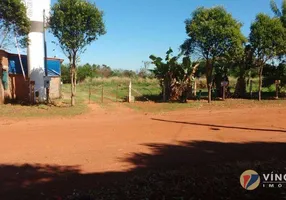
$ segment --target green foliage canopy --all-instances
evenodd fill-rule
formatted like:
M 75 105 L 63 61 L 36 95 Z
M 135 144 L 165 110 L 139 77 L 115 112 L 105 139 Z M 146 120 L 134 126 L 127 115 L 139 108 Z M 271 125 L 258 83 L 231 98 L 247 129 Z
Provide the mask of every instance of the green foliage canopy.
M 283 86 L 285 86 L 286 84 L 286 64 L 284 63 L 282 63 L 277 66 L 270 65 L 266 65 L 264 70 L 263 71 L 263 86 L 268 87 L 274 84 L 276 80 L 280 80 L 281 81 L 280 85 Z
M 190 57 L 187 56 L 182 59 L 182 63 L 179 62 L 180 56 L 172 56 L 173 50 L 170 48 L 166 53 L 165 62 L 161 57 L 157 57 L 153 55 L 149 57 L 152 61 L 152 62 L 156 67 L 152 71 L 157 79 L 159 79 L 162 89 L 162 93 L 166 93 L 165 94 L 164 100 L 177 100 L 181 98 L 188 89 L 192 80 L 196 70 L 195 69 L 199 66 L 193 67 L 191 62 Z
M 242 43 L 246 41 L 240 30 L 242 24 L 235 20 L 223 7 L 219 7 L 207 8 L 201 7 L 194 11 L 191 18 L 185 21 L 187 34 L 189 37 L 184 43 L 181 47 L 184 53 L 188 55 L 192 53 L 197 53 L 201 56 L 206 59 L 210 59 L 227 55 L 235 52 L 242 47 Z
M 71 79 L 71 105 L 74 106 L 75 104 L 76 86 L 77 79 L 76 66 L 76 62 L 79 58 L 79 54 L 85 50 L 86 46 L 90 44 L 94 41 L 98 39 L 98 37 L 105 34 L 105 26 L 103 20 L 103 12 L 98 9 L 95 4 L 89 2 L 85 0 L 59 0 L 58 3 L 55 3 L 51 10 L 50 25 L 51 31 L 58 40 L 61 48 L 66 55 L 69 59 L 70 63 Z
M 258 14 L 256 18 L 255 22 L 252 23 L 251 28 L 251 32 L 249 37 L 249 41 L 253 50 L 255 58 L 257 59 L 256 63 L 259 67 L 264 65 L 270 60 L 276 58 L 285 54 L 286 46 L 286 31 L 283 26 L 280 20 L 276 18 L 272 18 L 267 15 L 263 14 Z
M 256 61 L 255 63 L 259 70 L 259 100 L 261 100 L 262 82 L 263 69 L 266 64 L 273 59 L 281 57 L 285 55 L 286 43 L 286 31 L 281 21 L 277 18 L 272 18 L 267 15 L 263 14 L 258 14 L 255 21 L 251 24 L 251 32 L 249 37 L 249 41 L 253 50 Z
M 173 50 L 170 48 L 166 53 L 165 63 L 162 58 L 151 55 L 150 58 L 153 62 L 152 62 L 156 67 L 155 69 L 151 70 L 154 74 L 156 78 L 160 79 L 164 79 L 166 76 L 170 76 L 176 80 L 176 82 L 181 82 L 185 81 L 187 77 L 191 74 L 193 68 L 192 67 L 191 62 L 189 57 L 184 57 L 182 63 L 179 63 L 178 61 L 180 57 L 178 56 L 172 56 Z
M 61 47 L 64 51 L 68 53 L 68 57 L 72 54 L 78 53 L 83 51 L 86 46 L 90 44 L 94 41 L 100 36 L 105 34 L 105 26 L 103 20 L 103 12 L 98 9 L 95 5 L 88 2 L 84 0 L 59 0 L 52 8 L 51 12 L 52 12 L 50 20 L 50 27 L 51 31 L 58 40 Z
M 27 16 L 27 11 L 25 5 L 20 1 L 22 0 L 1 0 L 0 3 L 0 48 L 2 48 L 6 47 L 5 44 L 9 44 L 8 40 L 14 37 L 14 35 L 17 35 L 17 37 L 20 37 L 20 43 L 22 46 L 26 46 L 28 41 L 28 35 L 30 28 L 30 22 Z
M 229 14 L 223 7 L 217 6 L 218 7 L 208 8 L 201 7 L 194 11 L 190 19 L 185 20 L 186 28 L 186 32 L 189 37 L 181 46 L 182 52 L 187 55 L 196 54 L 200 56 L 205 59 L 206 65 L 206 75 L 208 87 L 209 99 L 209 103 L 211 100 L 211 95 L 213 68 L 217 60 L 221 60 L 226 58 L 230 59 L 238 54 L 242 54 L 243 50 L 242 45 L 247 40 L 242 34 L 240 29 L 242 25 Z
M 276 17 L 280 18 L 281 21 L 284 27 L 286 27 L 286 0 L 283 0 L 282 3 L 281 9 L 280 10 L 274 0 L 271 0 L 270 5 L 272 10 Z

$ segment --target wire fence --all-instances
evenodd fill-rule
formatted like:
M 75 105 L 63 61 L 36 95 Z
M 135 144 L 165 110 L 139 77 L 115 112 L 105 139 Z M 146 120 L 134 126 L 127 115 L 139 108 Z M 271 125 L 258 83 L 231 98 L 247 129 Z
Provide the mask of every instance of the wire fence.
M 154 82 L 140 82 L 133 80 L 130 87 L 130 80 L 119 81 L 121 80 L 116 81 L 112 80 L 113 81 L 107 81 L 86 83 L 83 85 L 84 89 L 84 93 L 89 95 L 88 96 L 89 103 L 95 102 L 98 103 L 119 102 L 148 101 L 163 101 L 162 89 L 158 83 Z M 258 81 L 257 79 L 247 82 L 246 89 L 247 97 L 254 99 L 258 98 Z M 207 89 L 201 86 L 198 79 L 196 87 L 193 92 L 195 100 L 199 97 L 205 98 L 208 94 Z M 275 92 L 275 85 L 272 85 L 271 88 L 263 88 L 262 90 L 264 98 L 268 98 L 278 96 Z M 234 92 L 235 88 L 233 85 L 228 87 L 226 94 L 226 98 L 230 98 L 234 97 Z M 284 97 L 283 93 L 279 93 L 279 97 Z
M 161 89 L 159 85 L 154 84 L 146 85 L 135 84 L 130 86 L 130 83 L 111 83 L 113 84 L 106 83 L 102 83 L 99 85 L 88 84 L 88 97 L 89 103 L 94 102 L 100 103 L 117 102 L 139 101 L 152 101 L 154 97 L 156 97 L 160 96 Z

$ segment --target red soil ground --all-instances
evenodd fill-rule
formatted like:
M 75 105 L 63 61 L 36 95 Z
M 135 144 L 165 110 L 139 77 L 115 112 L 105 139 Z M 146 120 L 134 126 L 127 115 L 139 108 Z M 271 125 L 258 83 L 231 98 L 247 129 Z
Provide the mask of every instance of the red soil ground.
M 94 105 L 90 113 L 72 118 L 36 119 L 27 119 L 18 121 L 7 119 L 0 120 L 0 166 L 21 166 L 25 164 L 36 166 L 72 166 L 77 168 L 82 174 L 93 173 L 130 170 L 136 167 L 134 163 L 129 162 L 125 159 L 135 153 L 140 153 L 153 154 L 152 150 L 147 144 L 157 144 L 176 145 L 182 142 L 187 142 L 204 141 L 226 143 L 271 142 L 286 142 L 286 115 L 285 108 L 277 107 L 261 108 L 222 109 L 216 110 L 204 109 L 199 111 L 194 109 L 184 110 L 160 114 L 141 113 L 121 106 L 117 110 L 107 111 L 101 109 Z M 14 178 L 6 177 L 6 181 L 17 182 L 17 176 Z M 2 183 L 0 182 L 0 186 L 9 189 L 8 182 Z M 5 176 L 3 170 L 1 176 Z

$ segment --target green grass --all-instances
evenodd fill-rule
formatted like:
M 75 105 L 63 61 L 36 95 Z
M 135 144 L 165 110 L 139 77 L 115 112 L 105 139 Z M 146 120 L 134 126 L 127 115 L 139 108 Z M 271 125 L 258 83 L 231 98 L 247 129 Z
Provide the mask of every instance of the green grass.
M 88 107 L 86 103 L 85 104 L 86 98 L 83 94 L 79 93 L 79 94 L 76 101 L 76 106 L 72 107 L 70 105 L 70 95 L 66 94 L 64 96 L 62 99 L 58 99 L 53 101 L 53 104 L 49 105 L 42 104 L 29 106 L 29 105 L 12 104 L 0 105 L 0 118 L 35 118 L 39 118 L 44 117 L 42 118 L 53 117 L 68 117 L 82 114 L 87 112 L 88 111 Z M 66 92 L 68 87 L 66 86 L 65 86 L 63 91 Z
M 91 81 L 86 81 L 82 83 L 77 85 L 77 90 L 78 96 L 83 97 L 87 100 L 89 100 L 89 93 L 90 95 L 90 101 L 97 103 L 102 103 L 102 84 L 103 86 L 103 103 L 114 102 L 116 101 L 121 102 L 126 101 L 126 97 L 128 96 L 128 90 L 130 79 L 128 78 L 123 78 L 113 77 L 111 78 L 96 78 Z M 132 95 L 136 100 L 140 101 L 144 101 L 148 100 L 153 101 L 161 100 L 160 94 L 161 90 L 159 83 L 156 79 L 143 79 L 140 78 L 136 79 L 132 79 L 132 89 L 133 87 Z M 262 90 L 262 94 L 264 99 L 270 98 L 275 96 L 275 86 L 271 85 L 270 87 L 264 88 Z M 205 88 L 205 80 L 206 79 L 202 78 L 197 82 L 201 82 L 198 85 L 197 91 L 202 90 L 202 98 L 207 97 L 207 88 Z M 253 79 L 253 93 L 255 99 L 258 89 L 258 79 Z M 237 79 L 231 78 L 230 83 L 231 92 L 234 92 L 235 84 Z M 69 91 L 69 86 L 64 84 L 63 90 L 67 94 Z M 175 109 L 178 107 L 185 107 L 180 105 L 178 106 L 167 106 Z M 249 87 L 247 87 L 247 92 L 249 92 Z
M 126 101 L 126 97 L 128 96 L 129 86 L 130 79 L 122 78 L 121 79 L 117 78 L 112 78 L 108 79 L 95 79 L 91 82 L 86 82 L 82 83 L 77 86 L 77 91 L 81 93 L 81 94 L 89 99 L 89 92 L 91 95 L 90 100 L 97 103 L 101 103 L 102 99 L 101 100 L 102 94 L 102 84 L 103 86 L 103 101 L 105 102 L 116 101 L 121 102 Z M 157 80 L 151 79 L 135 79 L 131 81 L 133 90 L 131 95 L 136 97 L 134 98 L 139 98 L 143 96 L 150 97 L 150 98 L 159 96 L 161 89 Z
M 74 107 L 70 107 L 69 105 L 61 106 L 57 106 L 37 105 L 32 106 L 12 105 L 1 105 L 0 108 L 1 112 L 0 113 L 0 119 L 1 117 L 18 118 L 27 118 L 52 117 L 57 116 L 66 117 L 78 115 L 85 113 L 88 109 L 86 105 L 78 102 L 78 104 Z
M 104 109 L 116 109 L 113 103 L 116 102 L 122 102 L 126 101 L 130 79 L 114 77 L 106 79 L 97 78 L 77 85 L 76 106 L 74 107 L 70 107 L 70 84 L 63 84 L 62 90 L 63 98 L 55 101 L 55 105 L 48 106 L 48 105 L 23 106 L 19 105 L 0 105 L 0 117 L 18 118 L 41 117 L 63 116 L 63 117 L 79 115 L 88 112 L 88 105 L 89 101 L 92 103 L 96 103 Z M 259 102 L 255 100 L 228 100 L 224 102 L 220 101 L 215 101 L 211 104 L 208 104 L 205 100 L 201 101 L 191 101 L 187 104 L 174 102 L 175 103 L 153 103 L 161 100 L 160 93 L 161 93 L 161 89 L 157 80 L 153 79 L 133 79 L 132 82 L 132 96 L 135 96 L 136 103 L 124 103 L 125 106 L 140 112 L 158 113 L 190 108 L 200 109 L 203 108 L 223 108 L 245 106 L 263 106 L 284 104 L 284 101 L 275 100 L 277 101 L 266 100 Z M 267 88 L 263 88 L 263 99 L 272 99 L 275 95 L 275 87 L 273 85 Z M 253 98 L 256 99 L 258 86 L 258 81 L 254 79 L 253 90 Z M 207 98 L 207 89 L 198 87 L 197 91 L 202 90 L 202 99 Z M 102 101 L 102 83 L 103 85 L 103 104 Z M 235 79 L 231 80 L 231 84 L 235 84 Z M 199 81 L 204 82 L 204 78 Z M 204 83 L 200 83 L 199 85 L 204 85 Z M 235 90 L 233 86 L 231 90 Z

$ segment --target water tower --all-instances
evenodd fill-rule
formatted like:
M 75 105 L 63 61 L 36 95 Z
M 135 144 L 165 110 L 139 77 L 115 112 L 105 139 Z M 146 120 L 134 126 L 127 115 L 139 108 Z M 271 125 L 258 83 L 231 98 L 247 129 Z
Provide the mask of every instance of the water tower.
M 50 10 L 50 4 L 51 4 L 50 0 L 21 0 L 26 5 L 27 9 L 27 15 L 31 22 L 31 29 L 29 35 L 29 43 L 27 51 L 28 61 L 28 75 L 31 81 L 35 81 L 35 92 L 38 97 L 40 101 L 44 101 L 46 98 L 46 93 L 44 85 L 45 77 L 47 74 L 45 66 L 45 38 L 44 40 L 45 34 L 45 24 L 44 24 L 46 20 L 49 16 Z

